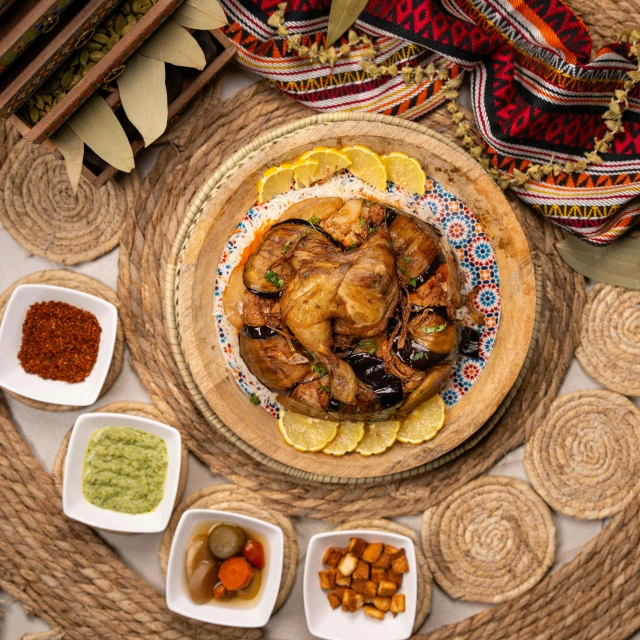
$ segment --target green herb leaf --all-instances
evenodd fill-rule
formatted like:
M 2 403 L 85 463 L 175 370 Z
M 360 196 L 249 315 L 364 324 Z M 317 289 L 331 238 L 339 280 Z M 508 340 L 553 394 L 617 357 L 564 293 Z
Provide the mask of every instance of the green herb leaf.
M 62 154 L 65 160 L 67 172 L 71 185 L 73 193 L 76 194 L 82 168 L 84 149 L 84 144 L 81 140 L 67 124 L 63 124 L 51 137 L 51 139 Z
M 407 271 L 401 266 L 398 264 L 397 266 L 398 270 L 399 270 L 405 275 L 407 275 Z
M 260 405 L 260 400 L 258 396 L 254 394 L 251 394 L 250 398 L 250 402 L 255 405 Z
M 127 62 L 125 70 L 117 79 L 122 105 L 127 117 L 141 134 L 147 146 L 163 134 L 167 126 L 168 116 L 168 102 L 165 81 L 165 65 L 163 61 L 140 55 L 133 55 Z
M 425 358 L 428 357 L 426 353 L 424 352 L 418 352 L 418 353 L 413 355 L 412 360 L 420 360 Z
M 407 263 L 411 263 L 412 261 L 412 259 L 410 257 L 406 256 L 405 255 L 404 260 Z
M 365 221 L 364 217 L 360 217 L 359 220 L 359 224 L 361 228 L 364 228 L 365 226 Z
M 265 280 L 266 280 L 278 288 L 282 287 L 285 281 L 277 275 L 276 271 L 268 270 L 264 275 Z
M 622 238 L 615 241 L 610 245 L 603 247 L 590 245 L 576 237 L 569 237 L 556 244 L 556 248 L 563 259 L 569 266 L 582 275 L 604 283 L 636 290 L 640 290 L 640 240 L 633 238 Z
M 331 4 L 326 45 L 328 47 L 338 40 L 354 23 L 367 4 L 367 0 L 333 0 Z
M 319 389 L 320 388 L 323 391 L 327 393 L 330 393 L 330 387 L 329 387 L 325 385 L 320 385 Z
M 352 251 L 356 249 L 357 248 L 357 244 L 354 242 L 348 247 L 347 247 L 346 251 Z
M 373 226 L 368 229 L 368 234 L 370 235 L 374 233 L 377 229 L 379 227 L 375 226 Z
M 328 369 L 324 366 L 320 364 L 314 363 L 312 363 L 311 366 L 312 371 L 316 372 L 320 375 L 324 375 L 328 373 Z
M 413 287 L 415 288 L 417 284 L 417 279 L 412 277 L 413 278 L 409 278 L 409 284 Z
M 320 218 L 316 216 L 312 216 L 308 221 L 311 225 L 315 227 L 321 220 Z
M 281 253 L 284 255 L 286 255 L 289 251 L 291 248 L 292 243 L 290 242 L 286 242 L 282 249 Z
M 447 326 L 447 324 L 446 323 L 435 326 L 429 326 L 423 327 L 423 329 L 424 333 L 429 334 L 437 333 L 445 330 Z
M 370 354 L 370 355 L 374 355 L 377 351 L 377 346 L 373 340 L 363 340 L 358 343 L 359 348 L 364 351 Z

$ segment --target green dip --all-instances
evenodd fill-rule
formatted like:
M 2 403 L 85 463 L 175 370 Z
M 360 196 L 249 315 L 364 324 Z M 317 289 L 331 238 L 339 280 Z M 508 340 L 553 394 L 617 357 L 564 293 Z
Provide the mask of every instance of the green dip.
M 168 455 L 166 443 L 162 438 L 133 428 L 113 426 L 100 429 L 93 433 L 89 441 L 85 457 L 83 473 L 83 492 L 86 499 L 91 503 L 99 507 L 123 513 L 138 514 L 150 512 L 158 506 L 163 496 L 168 464 Z

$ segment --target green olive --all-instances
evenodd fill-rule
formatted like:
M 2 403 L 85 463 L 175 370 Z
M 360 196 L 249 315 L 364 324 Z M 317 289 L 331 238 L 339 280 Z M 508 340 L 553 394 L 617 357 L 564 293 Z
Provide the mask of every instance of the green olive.
M 220 559 L 224 560 L 241 554 L 244 545 L 246 541 L 246 536 L 243 530 L 239 527 L 235 525 L 227 523 L 220 523 L 209 533 L 209 547 L 214 556 Z

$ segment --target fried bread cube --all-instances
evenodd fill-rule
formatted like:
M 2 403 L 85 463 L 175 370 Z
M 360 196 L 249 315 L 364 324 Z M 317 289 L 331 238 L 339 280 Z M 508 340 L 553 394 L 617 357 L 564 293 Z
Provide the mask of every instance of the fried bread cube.
M 403 549 L 401 554 L 395 557 L 392 561 L 392 569 L 394 573 L 402 574 L 409 572 L 409 567 L 407 558 L 405 553 Z
M 337 567 L 342 557 L 342 550 L 334 547 L 331 547 L 326 550 L 322 560 L 323 564 L 332 567 Z
M 375 568 L 380 568 L 385 570 L 391 568 L 391 557 L 388 553 L 383 551 L 379 557 L 371 566 Z
M 382 597 L 378 596 L 378 597 L 373 598 L 372 602 L 375 607 L 380 610 L 385 612 L 390 610 L 391 604 L 391 597 Z
M 333 592 L 328 593 L 328 598 L 331 608 L 334 609 L 338 608 L 341 604 L 342 600 L 340 596 L 336 593 L 338 592 L 333 591 Z
M 346 589 L 343 595 L 342 602 L 342 607 L 343 611 L 354 612 L 363 607 L 364 605 L 364 595 L 357 593 L 351 589 Z
M 336 583 L 336 579 L 337 569 L 331 569 L 329 570 L 324 570 L 319 572 L 320 582 L 322 590 L 331 590 L 335 587 Z
M 385 612 L 378 609 L 374 606 L 368 605 L 364 607 L 364 613 L 368 616 L 378 620 L 384 620 Z
M 379 558 L 383 551 L 384 544 L 380 543 L 367 544 L 366 548 L 362 554 L 362 560 L 371 563 L 375 563 Z
M 392 596 L 396 593 L 397 587 L 394 583 L 386 581 L 378 583 L 378 596 L 388 597 Z
M 405 594 L 395 594 L 391 599 L 391 605 L 390 609 L 394 616 L 394 618 L 397 613 L 401 613 L 405 611 Z
M 362 560 L 359 560 L 356 568 L 352 575 L 353 580 L 369 580 L 370 574 L 370 565 L 366 562 Z
M 372 566 L 370 579 L 374 582 L 378 583 L 384 581 L 392 581 L 388 576 L 388 572 L 384 569 Z
M 335 582 L 336 586 L 345 587 L 350 587 L 352 579 L 351 576 L 343 576 L 339 571 L 336 573 Z
M 342 602 L 343 595 L 346 590 L 346 587 L 338 586 L 337 585 L 334 591 L 339 597 Z
M 392 570 L 391 571 L 385 572 L 386 576 L 385 580 L 389 582 L 393 582 L 399 589 L 402 585 L 403 580 L 403 576 L 401 573 L 397 573 Z
M 358 558 L 354 555 L 350 553 L 347 553 L 338 564 L 338 571 L 344 576 L 350 576 L 355 570 L 357 566 L 358 562 Z
M 372 581 L 360 580 L 352 580 L 351 587 L 352 589 L 368 598 L 372 598 L 376 596 L 378 589 L 378 585 Z
M 363 540 L 359 538 L 351 538 L 349 544 L 347 548 L 347 552 L 350 553 L 358 558 L 362 557 L 363 553 L 367 547 L 367 543 Z

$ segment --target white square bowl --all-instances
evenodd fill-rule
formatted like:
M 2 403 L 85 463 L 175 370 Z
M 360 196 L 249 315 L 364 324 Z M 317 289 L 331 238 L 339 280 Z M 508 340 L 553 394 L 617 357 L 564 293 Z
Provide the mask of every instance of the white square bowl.
M 417 598 L 417 567 L 414 543 L 408 537 L 392 533 L 374 530 L 350 530 L 321 533 L 312 537 L 309 543 L 305 565 L 303 586 L 305 615 L 310 633 L 323 640 L 351 640 L 363 638 L 370 640 L 405 640 L 411 636 L 416 614 Z M 325 552 L 330 547 L 345 548 L 352 537 L 358 537 L 370 543 L 379 542 L 405 549 L 410 571 L 404 575 L 402 587 L 399 592 L 405 595 L 405 612 L 398 614 L 395 618 L 388 612 L 382 622 L 366 616 L 362 610 L 352 613 L 343 612 L 340 606 L 333 611 L 327 598 L 328 592 L 320 589 L 319 572 L 328 568 L 321 563 Z
M 164 424 L 144 418 L 117 413 L 91 413 L 82 415 L 76 420 L 69 443 L 64 467 L 63 486 L 63 512 L 70 518 L 96 528 L 125 533 L 153 533 L 163 531 L 167 526 L 172 513 L 179 483 L 182 451 L 180 432 L 174 428 Z M 168 457 L 167 473 L 163 497 L 159 505 L 151 512 L 140 514 L 128 514 L 101 508 L 87 501 L 82 492 L 82 479 L 85 455 L 90 436 L 97 430 L 113 426 L 134 428 L 162 438 L 166 442 Z
M 281 528 L 264 521 L 232 512 L 203 509 L 192 509 L 184 512 L 179 522 L 172 542 L 168 564 L 166 586 L 166 598 L 168 609 L 183 616 L 204 622 L 234 627 L 257 628 L 265 626 L 271 617 L 279 591 L 282 576 L 284 549 L 284 537 Z M 261 593 L 252 600 L 243 602 L 241 608 L 232 602 L 220 602 L 201 604 L 196 604 L 192 601 L 188 592 L 184 560 L 186 548 L 195 525 L 201 522 L 227 522 L 254 532 L 262 537 L 265 542 L 265 566 L 262 570 L 262 582 Z
M 49 285 L 25 284 L 15 288 L 8 302 L 0 329 L 0 386 L 10 391 L 37 401 L 53 404 L 79 406 L 87 406 L 93 404 L 98 398 L 106 378 L 112 359 L 116 338 L 118 315 L 116 307 L 105 300 L 95 296 L 68 288 Z M 47 301 L 63 302 L 87 311 L 95 315 L 102 329 L 97 360 L 91 372 L 84 381 L 72 384 L 62 381 L 41 379 L 38 375 L 25 373 L 17 357 L 22 343 L 22 328 L 28 310 L 34 303 Z

